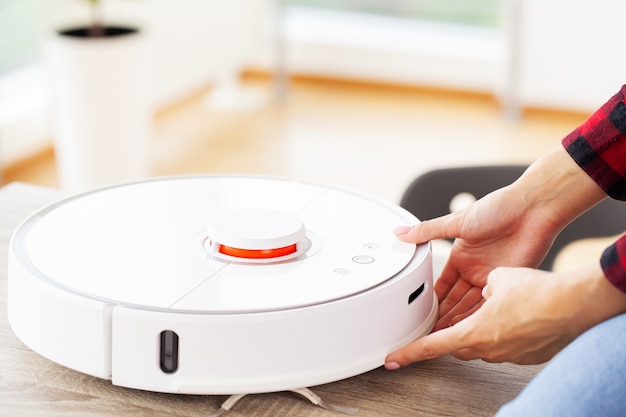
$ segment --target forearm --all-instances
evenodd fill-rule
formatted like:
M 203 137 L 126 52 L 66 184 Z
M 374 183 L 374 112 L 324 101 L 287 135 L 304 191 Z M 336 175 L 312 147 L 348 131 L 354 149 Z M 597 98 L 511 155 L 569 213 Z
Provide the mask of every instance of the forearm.
M 554 226 L 557 233 L 577 217 L 606 197 L 606 193 L 580 168 L 563 148 L 559 148 L 534 162 L 524 174 L 511 186 L 521 197 L 523 203 L 534 212 L 542 212 L 542 216 L 548 216 Z
M 578 165 L 565 150 L 559 149 L 542 158 L 532 165 L 526 173 L 514 184 L 525 196 L 525 203 L 534 209 L 544 210 L 544 213 L 555 213 L 552 233 L 557 233 L 575 218 L 607 196 L 600 186 L 584 171 Z M 623 261 L 626 257 L 626 236 L 617 241 L 604 252 L 597 269 L 601 271 L 603 285 L 609 285 L 614 289 L 619 290 L 621 294 L 626 293 L 626 272 Z

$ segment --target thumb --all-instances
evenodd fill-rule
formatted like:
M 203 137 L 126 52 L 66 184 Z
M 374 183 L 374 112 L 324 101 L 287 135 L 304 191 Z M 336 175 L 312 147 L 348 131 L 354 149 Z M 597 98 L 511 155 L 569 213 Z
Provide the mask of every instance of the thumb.
M 431 240 L 447 238 L 454 238 L 458 237 L 459 229 L 459 218 L 455 212 L 444 216 L 418 223 L 410 227 L 404 226 L 394 229 L 394 232 L 399 239 L 406 242 L 420 244 Z
M 395 370 L 402 366 L 405 366 L 415 362 L 432 359 L 454 352 L 459 349 L 458 342 L 459 338 L 457 329 L 460 324 L 456 326 L 446 328 L 435 332 L 420 338 L 410 343 L 388 355 L 385 360 L 385 367 L 390 370 Z

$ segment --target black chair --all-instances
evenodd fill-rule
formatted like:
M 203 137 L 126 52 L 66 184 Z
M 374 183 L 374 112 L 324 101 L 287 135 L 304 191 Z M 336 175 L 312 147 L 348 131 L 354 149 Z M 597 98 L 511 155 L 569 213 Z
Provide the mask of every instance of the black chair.
M 477 166 L 440 169 L 427 172 L 414 180 L 409 186 L 402 197 L 400 205 L 409 211 L 421 220 L 427 220 L 450 213 L 450 202 L 457 196 L 463 193 L 468 193 L 478 199 L 495 190 L 512 183 L 524 172 L 527 166 L 521 165 L 503 165 L 501 166 Z M 546 257 L 538 268 L 545 270 L 552 270 L 557 255 L 565 246 L 574 241 L 587 238 L 615 236 L 626 231 L 626 207 L 622 202 L 607 198 L 570 223 L 557 237 Z

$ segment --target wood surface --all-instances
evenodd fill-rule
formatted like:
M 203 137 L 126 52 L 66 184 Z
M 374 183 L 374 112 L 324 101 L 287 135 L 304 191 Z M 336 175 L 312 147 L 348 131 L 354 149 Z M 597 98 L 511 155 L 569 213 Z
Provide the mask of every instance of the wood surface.
M 36 209 L 60 197 L 56 190 L 18 183 L 13 183 L 0 189 L 0 366 L 0 416 L 13 417 L 79 417 L 129 416 L 205 417 L 220 407 L 226 396 L 202 396 L 153 393 L 114 386 L 108 381 L 85 375 L 53 363 L 30 350 L 11 331 L 6 315 L 7 254 L 10 238 L 18 223 Z M 540 368 L 539 366 L 520 366 L 509 364 L 491 364 L 480 361 L 464 362 L 448 356 L 391 372 L 381 368 L 344 380 L 312 388 L 326 403 L 359 408 L 358 416 L 491 416 L 501 405 L 514 398 Z M 223 416 L 303 416 L 316 417 L 342 415 L 314 406 L 293 392 L 250 395 L 244 398 Z

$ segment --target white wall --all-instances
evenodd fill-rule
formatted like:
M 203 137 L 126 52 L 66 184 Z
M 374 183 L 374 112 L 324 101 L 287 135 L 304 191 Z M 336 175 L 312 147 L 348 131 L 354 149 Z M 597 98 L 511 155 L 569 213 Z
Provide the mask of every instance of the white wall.
M 622 53 L 621 33 L 626 9 L 626 0 L 502 0 L 503 26 L 497 29 L 479 29 L 452 25 L 405 21 L 337 13 L 305 13 L 295 10 L 288 14 L 289 68 L 295 72 L 489 92 L 501 96 L 503 102 L 525 107 L 551 108 L 587 112 L 593 111 L 626 82 L 626 54 Z
M 516 0 L 522 2 L 520 67 L 519 76 L 520 98 L 525 105 L 587 111 L 592 111 L 602 104 L 626 82 L 626 57 L 623 38 L 626 9 L 626 0 Z
M 350 18 L 345 16 L 289 11 L 286 21 L 288 69 L 295 72 L 492 92 L 496 94 L 505 94 L 511 70 L 507 66 L 512 53 L 517 53 L 517 91 L 520 105 L 590 112 L 601 104 L 626 81 L 626 54 L 622 53 L 621 33 L 626 9 L 625 0 L 501 0 L 504 8 L 512 3 L 518 7 L 511 10 L 518 14 L 507 18 L 517 20 L 519 51 L 510 51 L 512 35 L 506 32 L 515 26 L 506 25 L 500 30 L 465 28 L 460 26 L 398 21 L 372 17 Z M 105 0 L 111 19 L 137 21 L 149 30 L 155 45 L 156 98 L 158 103 L 165 103 L 212 81 L 227 62 L 255 63 L 270 68 L 274 65 L 272 32 L 275 24 L 273 8 L 278 0 Z M 75 0 L 45 0 L 69 3 L 75 8 L 85 4 Z

